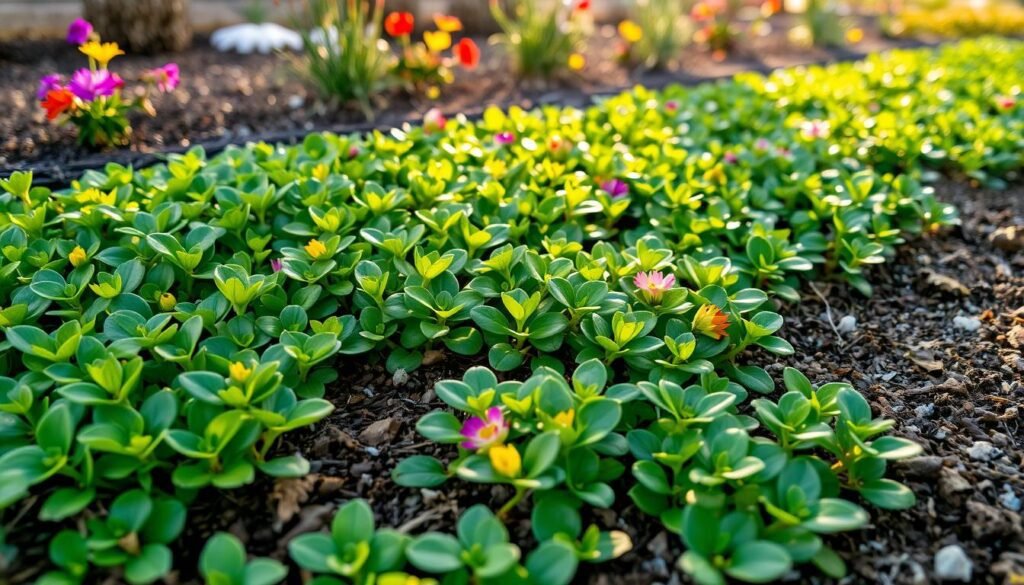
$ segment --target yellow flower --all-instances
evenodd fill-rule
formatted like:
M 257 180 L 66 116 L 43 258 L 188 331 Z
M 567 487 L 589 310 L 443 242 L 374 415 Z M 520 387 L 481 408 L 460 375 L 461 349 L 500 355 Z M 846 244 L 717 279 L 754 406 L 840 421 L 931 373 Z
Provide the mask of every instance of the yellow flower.
M 519 453 L 513 445 L 497 445 L 492 447 L 488 452 L 491 464 L 497 473 L 506 477 L 513 478 L 517 477 L 521 471 L 521 458 Z
M 231 381 L 241 385 L 245 383 L 248 378 L 252 373 L 252 369 L 246 367 L 242 362 L 234 362 L 229 365 L 229 374 Z
M 574 409 L 570 409 L 559 413 L 553 417 L 554 422 L 560 426 L 565 428 L 572 427 L 574 420 L 575 413 Z
M 170 311 L 175 307 L 176 303 L 176 299 L 174 295 L 168 292 L 164 292 L 160 297 L 158 302 L 159 306 L 162 311 Z
M 317 179 L 322 182 L 327 178 L 330 172 L 330 168 L 325 163 L 320 163 L 313 168 L 312 173 L 313 177 Z
M 857 27 L 849 29 L 846 33 L 846 41 L 852 44 L 856 44 L 862 41 L 864 37 L 864 33 L 863 29 Z
M 643 37 L 643 30 L 638 24 L 630 20 L 623 20 L 618 26 L 618 31 L 621 37 L 627 42 L 632 44 L 640 41 Z
M 569 56 L 568 61 L 568 66 L 571 70 L 576 71 L 580 71 L 585 67 L 586 63 L 586 59 L 582 54 L 578 53 L 574 53 Z
M 315 260 L 324 255 L 327 251 L 326 247 L 323 243 L 316 239 L 312 239 L 304 248 L 307 253 Z
M 96 41 L 91 41 L 79 47 L 80 51 L 91 59 L 95 60 L 101 67 L 105 67 L 114 57 L 125 54 L 115 42 L 101 43 Z
M 440 31 L 428 31 L 424 32 L 424 41 L 431 52 L 438 53 L 446 50 L 452 46 L 452 38 L 450 33 L 442 30 Z
M 436 14 L 433 18 L 435 24 L 440 31 L 451 33 L 461 31 L 463 27 L 461 20 L 455 16 Z
M 81 246 L 76 246 L 71 252 L 68 257 L 71 263 L 74 267 L 78 267 L 85 263 L 88 260 L 86 252 Z

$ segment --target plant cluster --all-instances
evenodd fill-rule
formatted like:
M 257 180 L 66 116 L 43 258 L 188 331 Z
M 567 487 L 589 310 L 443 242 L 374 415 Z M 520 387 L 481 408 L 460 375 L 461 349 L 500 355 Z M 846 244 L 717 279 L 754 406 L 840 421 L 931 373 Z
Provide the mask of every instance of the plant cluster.
M 626 481 L 632 501 L 642 512 L 658 518 L 671 533 L 681 536 L 687 550 L 679 561 L 680 568 L 702 584 L 724 583 L 724 575 L 743 581 L 767 582 L 780 578 L 797 563 L 811 562 L 835 579 L 846 575 L 843 561 L 822 542 L 821 535 L 860 528 L 868 522 L 866 511 L 840 495 L 855 493 L 880 508 L 901 509 L 914 505 L 914 494 L 903 485 L 884 477 L 887 461 L 914 456 L 922 449 L 910 440 L 882 435 L 894 421 L 873 418 L 867 401 L 847 384 L 833 383 L 816 388 L 794 368 L 785 370 L 786 391 L 777 402 L 764 398 L 753 400 L 754 417 L 738 409 L 748 395 L 743 385 L 710 371 L 690 373 L 688 386 L 667 380 L 611 385 L 605 365 L 595 358 L 579 365 L 568 383 L 559 372 L 541 367 L 526 382 L 501 382 L 486 368 L 471 368 L 462 379 L 438 382 L 437 397 L 467 418 L 463 421 L 448 411 L 435 411 L 421 418 L 416 429 L 425 437 L 440 444 L 459 444 L 459 455 L 446 466 L 430 456 L 413 456 L 398 464 L 393 479 L 404 486 L 436 488 L 452 477 L 479 483 L 509 485 L 512 496 L 496 515 L 503 520 L 527 495 L 533 496 L 532 527 L 538 542 L 560 541 L 571 548 L 563 558 L 601 562 L 629 550 L 628 536 L 601 532 L 595 525 L 583 531 L 578 510 L 584 505 L 607 510 L 616 504 L 613 482 Z M 568 561 L 553 583 L 569 583 L 576 567 Z M 623 479 L 631 459 L 631 478 Z M 462 522 L 475 515 L 471 509 Z
M 623 20 L 618 26 L 618 32 L 623 44 L 619 54 L 624 62 L 650 68 L 664 68 L 673 64 L 678 58 L 681 50 L 688 42 L 692 32 L 684 10 L 683 2 L 676 0 L 637 0 L 633 9 L 632 19 Z
M 1011 37 L 1019 36 L 1024 27 L 1024 7 L 1015 2 L 992 1 L 979 5 L 956 3 L 936 8 L 909 7 L 901 11 L 885 23 L 888 32 L 896 36 L 935 36 L 947 38 L 961 38 L 995 34 Z
M 457 17 L 442 15 L 433 17 L 437 29 L 424 31 L 422 41 L 413 41 L 415 26 L 414 16 L 408 12 L 392 12 L 385 15 L 384 0 L 377 0 L 372 4 L 367 0 L 302 0 L 305 18 L 311 21 L 314 28 L 303 36 L 305 58 L 299 66 L 324 94 L 345 102 L 357 102 L 368 116 L 372 117 L 371 99 L 395 86 L 433 98 L 439 97 L 442 86 L 454 81 L 453 67 L 457 64 L 470 70 L 478 65 L 480 52 L 473 40 L 467 37 L 454 42 L 453 34 L 462 30 L 462 24 Z M 397 51 L 388 43 L 385 34 L 398 44 Z
M 520 77 L 549 79 L 567 70 L 581 70 L 585 65 L 585 59 L 582 53 L 585 41 L 593 25 L 590 16 L 590 0 L 571 0 L 564 2 L 544 2 L 540 0 L 511 0 L 511 8 L 507 12 L 501 0 L 489 0 L 491 13 L 502 32 L 492 38 L 493 42 L 503 47 L 511 59 L 513 69 Z
M 209 158 L 198 148 L 143 170 L 110 164 L 57 191 L 33 186 L 30 172 L 0 179 L 0 414 L 0 510 L 16 516 L 37 499 L 41 518 L 87 542 L 86 556 L 55 564 L 78 580 L 93 567 L 122 567 L 134 583 L 151 582 L 168 566 L 169 531 L 199 490 L 243 486 L 260 473 L 280 478 L 304 475 L 309 465 L 286 444 L 288 433 L 321 420 L 333 407 L 324 398 L 339 356 L 361 355 L 394 371 L 415 369 L 429 355 L 488 353 L 491 369 L 544 368 L 536 380 L 496 386 L 489 371 L 438 388 L 448 403 L 478 419 L 468 428 L 435 414 L 436 422 L 474 445 L 454 468 L 433 471 L 495 479 L 525 493 L 542 484 L 595 506 L 608 505 L 610 484 L 627 476 L 610 454 L 630 452 L 637 461 L 649 461 L 637 445 L 683 441 L 689 429 L 728 452 L 694 453 L 665 470 L 670 493 L 655 491 L 672 511 L 687 490 L 723 492 L 715 519 L 735 518 L 747 479 L 721 475 L 744 467 L 763 438 L 779 444 L 787 460 L 840 462 L 843 484 L 878 505 L 871 482 L 882 481 L 882 423 L 871 420 L 862 402 L 836 389 L 836 408 L 803 408 L 827 397 L 798 383 L 775 405 L 758 403 L 754 418 L 736 408 L 747 393 L 770 393 L 775 384 L 765 371 L 743 363 L 747 350 L 791 354 L 774 303 L 797 300 L 801 277 L 840 279 L 868 293 L 867 268 L 883 261 L 908 234 L 931 232 L 956 220 L 921 182 L 938 168 L 994 185 L 1021 169 L 1024 123 L 1015 100 L 1024 45 L 985 39 L 939 50 L 891 52 L 860 63 L 738 77 L 735 81 L 655 92 L 637 89 L 586 109 L 488 110 L 478 122 L 433 116 L 422 126 L 349 137 L 314 133 L 298 146 L 249 145 Z M 801 487 L 808 511 L 837 494 L 823 472 Z M 767 494 L 756 503 L 765 529 L 788 517 L 771 515 L 769 504 L 803 520 L 812 517 Z M 570 351 L 582 365 L 582 386 L 558 386 L 556 373 Z M 713 549 L 695 547 L 718 570 L 742 542 L 722 541 Z M 563 528 L 590 558 L 604 537 Z M 758 472 L 759 487 L 778 489 L 779 475 Z M 634 390 L 603 390 L 601 378 L 622 380 Z M 725 404 L 695 422 L 693 408 Z M 531 385 L 559 387 L 535 396 Z M 756 542 L 768 539 L 755 520 Z
M 118 145 L 125 144 L 131 132 L 130 113 L 140 109 L 153 117 L 157 114 L 150 100 L 154 91 L 165 93 L 175 90 L 180 80 L 179 67 L 173 62 L 145 73 L 140 80 L 144 91 L 134 97 L 123 96 L 125 81 L 108 67 L 113 58 L 125 54 L 116 43 L 102 41 L 89 22 L 80 18 L 72 22 L 67 33 L 67 42 L 78 46 L 80 52 L 88 57 L 88 67 L 76 70 L 67 80 L 57 74 L 48 74 L 42 78 L 36 96 L 48 119 L 62 124 L 69 123 L 78 128 L 78 142 L 94 146 Z

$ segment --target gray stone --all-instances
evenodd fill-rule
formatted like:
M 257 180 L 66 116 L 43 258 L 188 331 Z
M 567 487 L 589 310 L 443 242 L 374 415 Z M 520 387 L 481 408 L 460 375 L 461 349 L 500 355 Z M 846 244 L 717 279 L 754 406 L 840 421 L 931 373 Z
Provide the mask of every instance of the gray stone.
M 944 547 L 937 552 L 934 558 L 934 569 L 938 580 L 970 582 L 973 571 L 973 563 L 961 546 L 957 544 L 952 544 Z

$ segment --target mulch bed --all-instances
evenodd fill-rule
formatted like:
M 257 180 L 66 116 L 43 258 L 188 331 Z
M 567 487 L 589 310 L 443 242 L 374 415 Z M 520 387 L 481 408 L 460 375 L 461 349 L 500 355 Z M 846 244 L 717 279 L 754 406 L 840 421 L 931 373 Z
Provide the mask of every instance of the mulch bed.
M 590 44 L 584 71 L 548 85 L 521 83 L 508 73 L 506 60 L 482 38 L 476 40 L 483 50 L 481 65 L 474 71 L 457 70 L 456 80 L 436 103 L 396 92 L 384 97 L 372 125 L 359 110 L 334 106 L 317 95 L 314 88 L 305 83 L 292 60 L 280 55 L 244 55 L 216 53 L 205 38 L 197 38 L 189 51 L 174 55 L 129 55 L 116 58 L 113 69 L 126 79 L 136 78 L 144 71 L 173 60 L 181 66 L 182 82 L 176 92 L 156 98 L 157 118 L 138 114 L 133 117 L 134 133 L 128 150 L 98 151 L 76 146 L 73 127 L 58 128 L 47 121 L 35 98 L 39 77 L 52 71 L 67 75 L 86 63 L 76 49 L 58 40 L 0 42 L 0 101 L 7 108 L 0 120 L 0 177 L 16 170 L 34 170 L 37 185 L 62 186 L 89 168 L 97 168 L 110 161 L 139 166 L 154 163 L 161 153 L 178 152 L 199 144 L 214 152 L 229 144 L 257 140 L 293 142 L 312 130 L 355 131 L 400 125 L 403 121 L 419 119 L 428 108 L 436 106 L 449 113 L 479 114 L 490 104 L 531 106 L 548 103 L 585 106 L 595 94 L 617 92 L 637 84 L 655 88 L 674 83 L 690 84 L 746 71 L 858 58 L 870 52 L 919 44 L 914 41 L 883 39 L 873 21 L 864 18 L 865 39 L 849 49 L 828 50 L 792 46 L 785 35 L 792 23 L 788 16 L 779 16 L 771 21 L 771 32 L 765 36 L 741 35 L 740 46 L 722 62 L 693 46 L 685 50 L 678 69 L 670 71 L 631 71 L 618 63 L 614 28 L 605 26 Z
M 805 288 L 802 304 L 781 307 L 787 321 L 783 333 L 797 348 L 794 358 L 769 359 L 762 351 L 746 357 L 765 366 L 778 381 L 785 366 L 800 367 L 814 383 L 847 380 L 868 397 L 877 414 L 898 420 L 894 433 L 914 439 L 926 447 L 924 456 L 894 466 L 894 475 L 919 495 L 916 507 L 896 513 L 871 509 L 872 523 L 866 529 L 829 538 L 829 543 L 847 560 L 855 583 L 919 583 L 935 581 L 934 554 L 945 545 L 960 545 L 973 565 L 973 583 L 1002 583 L 1024 573 L 1024 534 L 1020 511 L 1024 488 L 1024 440 L 1018 411 L 1024 403 L 1022 346 L 1024 342 L 1024 237 L 1010 238 L 999 227 L 1024 226 L 1024 187 L 993 193 L 949 182 L 939 188 L 940 197 L 960 208 L 964 225 L 948 233 L 920 239 L 902 248 L 897 258 L 874 273 L 876 293 L 868 300 L 843 285 L 824 283 Z M 187 529 L 176 549 L 177 582 L 192 583 L 200 545 L 214 530 L 230 530 L 247 543 L 250 552 L 285 559 L 287 542 L 297 534 L 322 528 L 343 499 L 369 498 L 381 523 L 418 533 L 430 529 L 451 530 L 460 512 L 475 503 L 501 504 L 510 496 L 504 487 L 481 486 L 455 480 L 436 490 L 401 489 L 390 480 L 390 472 L 403 457 L 424 453 L 450 457 L 451 450 L 433 447 L 414 432 L 417 417 L 441 405 L 431 389 L 437 380 L 462 376 L 466 368 L 484 361 L 447 358 L 397 380 L 379 365 L 353 360 L 339 364 L 341 379 L 327 394 L 339 408 L 327 421 L 283 449 L 301 451 L 315 463 L 310 478 L 275 482 L 264 478 L 248 488 L 231 491 L 206 490 L 191 511 Z M 620 489 L 614 510 L 596 511 L 591 519 L 606 529 L 626 530 L 634 540 L 635 549 L 614 563 L 582 567 L 578 582 L 592 585 L 678 583 L 684 579 L 672 567 L 682 551 L 680 539 L 663 531 L 656 520 L 639 513 Z M 23 552 L 9 582 L 31 582 L 37 574 L 47 538 L 35 526 L 31 509 L 8 532 Z M 529 543 L 528 507 L 522 506 L 513 513 L 510 528 L 519 543 Z M 799 574 L 802 582 L 822 582 L 826 579 L 809 570 Z

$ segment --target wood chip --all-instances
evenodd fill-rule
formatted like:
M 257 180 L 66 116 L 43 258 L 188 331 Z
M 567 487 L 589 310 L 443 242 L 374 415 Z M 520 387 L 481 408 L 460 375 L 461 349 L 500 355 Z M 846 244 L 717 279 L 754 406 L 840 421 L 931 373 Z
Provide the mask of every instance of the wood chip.
M 397 433 L 402 423 L 391 416 L 373 423 L 360 433 L 359 440 L 366 445 L 376 446 L 392 439 Z
M 955 278 L 935 272 L 930 270 L 926 270 L 926 284 L 931 287 L 935 287 L 946 293 L 954 294 L 962 296 L 969 296 L 972 290 Z
M 299 478 L 280 478 L 276 480 L 270 498 L 275 504 L 277 520 L 275 524 L 277 528 L 290 521 L 300 512 L 303 503 L 307 502 L 310 492 L 317 481 L 317 475 L 312 474 Z

